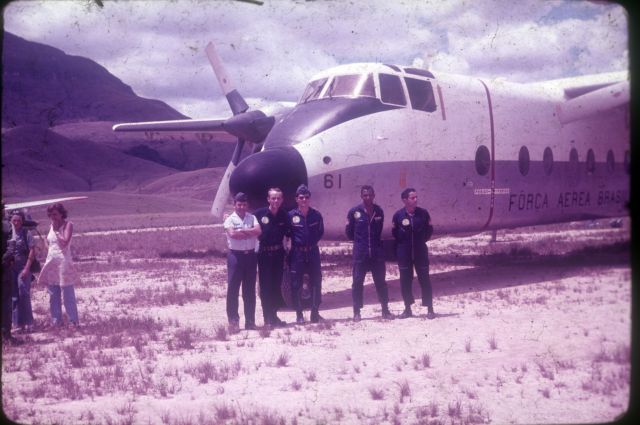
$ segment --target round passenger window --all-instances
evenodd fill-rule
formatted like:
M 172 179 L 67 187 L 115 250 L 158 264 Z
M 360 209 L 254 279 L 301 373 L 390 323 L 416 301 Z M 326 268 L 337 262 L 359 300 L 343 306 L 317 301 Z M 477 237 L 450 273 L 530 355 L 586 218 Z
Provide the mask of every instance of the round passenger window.
M 549 176 L 552 172 L 553 168 L 553 153 L 550 147 L 546 147 L 543 154 L 543 166 L 545 175 Z
M 579 164 L 578 153 L 576 149 L 572 148 L 570 152 L 568 168 L 568 172 L 569 182 L 572 184 L 577 184 L 579 177 Z
M 525 176 L 527 175 L 529 171 L 530 161 L 530 157 L 529 152 L 526 146 L 522 146 L 520 149 L 518 159 L 519 170 L 521 174 L 521 175 Z
M 608 172 L 612 173 L 614 170 L 615 165 L 615 161 L 614 154 L 612 150 L 609 150 L 607 154 L 607 168 Z
M 593 149 L 589 149 L 587 153 L 586 165 L 587 169 L 587 174 L 592 175 L 595 171 L 595 155 Z
M 490 168 L 490 153 L 487 147 L 482 145 L 477 148 L 475 159 L 475 164 L 476 170 L 478 174 L 483 176 L 487 174 Z

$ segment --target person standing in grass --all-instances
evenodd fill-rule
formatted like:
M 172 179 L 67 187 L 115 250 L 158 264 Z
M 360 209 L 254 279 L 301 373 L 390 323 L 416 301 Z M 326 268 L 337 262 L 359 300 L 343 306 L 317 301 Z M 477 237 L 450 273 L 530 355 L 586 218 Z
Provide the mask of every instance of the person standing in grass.
M 320 254 L 318 244 L 324 232 L 323 218 L 319 211 L 309 206 L 309 201 L 311 194 L 307 186 L 303 184 L 298 187 L 296 193 L 296 200 L 298 207 L 288 212 L 291 241 L 291 249 L 289 261 L 291 277 L 292 304 L 296 312 L 296 323 L 304 324 L 303 309 L 301 297 L 304 273 L 309 275 L 309 285 L 311 293 L 311 322 L 316 323 L 323 319 L 318 312 L 321 301 L 321 289 L 322 279 Z
M 245 193 L 239 192 L 234 196 L 234 212 L 225 219 L 223 227 L 226 233 L 229 251 L 227 255 L 228 283 L 226 302 L 226 308 L 230 331 L 236 333 L 239 329 L 238 299 L 241 285 L 245 319 L 245 330 L 255 330 L 255 315 L 256 295 L 255 291 L 257 258 L 256 254 L 257 240 L 261 233 L 261 229 L 255 216 L 247 212 L 248 206 L 248 199 Z
M 283 241 L 288 231 L 288 216 L 286 211 L 281 208 L 283 201 L 283 194 L 280 188 L 270 188 L 268 192 L 267 201 L 269 206 L 256 210 L 255 215 L 260 225 L 262 233 L 259 238 L 260 246 L 258 256 L 259 292 L 262 305 L 263 315 L 265 325 L 279 327 L 287 325 L 277 315 L 278 309 L 284 305 L 281 288 L 282 283 L 285 252 Z
M 375 193 L 372 186 L 364 185 L 361 189 L 361 195 L 362 203 L 350 209 L 347 215 L 347 220 L 345 232 L 348 239 L 353 241 L 353 278 L 352 289 L 354 321 L 361 321 L 360 310 L 363 306 L 363 297 L 364 281 L 367 271 L 371 271 L 379 301 L 382 308 L 382 317 L 386 319 L 393 319 L 394 317 L 388 309 L 388 291 L 385 276 L 385 264 L 383 247 L 381 238 L 384 220 L 384 213 L 381 207 L 374 203 Z
M 79 276 L 73 264 L 71 250 L 71 242 L 73 234 L 73 223 L 67 220 L 68 216 L 67 211 L 61 203 L 55 203 L 47 208 L 47 214 L 51 221 L 51 226 L 46 241 L 48 250 L 46 259 L 38 279 L 38 284 L 46 284 L 50 297 L 50 309 L 53 326 L 63 326 L 62 309 L 62 300 L 64 300 L 64 306 L 70 324 L 78 326 L 79 322 L 74 285 L 79 283 Z
M 429 268 L 428 251 L 426 243 L 430 238 L 433 232 L 430 216 L 427 210 L 417 206 L 418 199 L 416 189 L 408 188 L 401 193 L 401 198 L 405 206 L 394 214 L 392 221 L 392 233 L 396 242 L 396 251 L 400 277 L 401 290 L 405 308 L 399 318 L 407 318 L 412 316 L 411 305 L 415 302 L 412 291 L 413 271 L 415 267 L 421 289 L 422 299 L 422 305 L 428 308 L 427 318 L 432 319 L 436 317 L 433 309 L 432 290 L 429 275 Z
M 14 262 L 12 267 L 14 280 L 13 285 L 13 324 L 22 331 L 30 331 L 33 326 L 33 318 L 31 298 L 31 285 L 33 276 L 30 270 L 31 265 L 35 258 L 35 242 L 32 235 L 24 226 L 25 220 L 25 215 L 22 211 L 16 210 L 11 213 L 12 236 L 11 240 L 14 247 Z
M 12 322 L 12 301 L 14 276 L 13 275 L 13 268 L 15 256 L 15 243 L 10 241 L 11 235 L 11 227 L 8 220 L 3 219 L 2 224 L 1 250 L 2 258 L 2 287 L 0 288 L 1 296 L 1 319 L 2 341 L 3 344 L 7 343 L 13 345 L 20 345 L 22 341 L 12 336 L 11 332 Z M 4 203 L 1 208 L 4 212 Z

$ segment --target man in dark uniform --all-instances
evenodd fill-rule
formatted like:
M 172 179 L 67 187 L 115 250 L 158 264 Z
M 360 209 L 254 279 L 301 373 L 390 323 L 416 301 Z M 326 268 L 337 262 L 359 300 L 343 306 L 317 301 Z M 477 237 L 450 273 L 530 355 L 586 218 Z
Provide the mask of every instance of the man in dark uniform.
M 284 305 L 281 290 L 285 254 L 283 239 L 288 231 L 288 214 L 281 207 L 283 200 L 283 194 L 280 188 L 270 188 L 267 199 L 269 206 L 256 210 L 255 214 L 263 233 L 259 236 L 260 247 L 258 255 L 259 292 L 265 325 L 280 327 L 287 324 L 277 316 L 278 309 Z
M 303 283 L 303 275 L 308 273 L 311 295 L 311 322 L 316 323 L 322 319 L 319 314 L 319 308 L 321 301 L 321 286 L 322 280 L 319 248 L 317 244 L 322 237 L 324 232 L 323 218 L 319 212 L 309 206 L 310 192 L 306 185 L 300 185 L 296 192 L 296 200 L 298 207 L 288 212 L 289 222 L 289 227 L 292 245 L 289 259 L 291 279 L 292 304 L 296 311 L 296 323 L 304 323 L 300 296 Z
M 363 287 L 366 271 L 371 271 L 379 301 L 382 307 L 382 317 L 386 319 L 392 319 L 393 317 L 388 308 L 388 291 L 385 279 L 385 265 L 383 248 L 381 238 L 384 219 L 384 214 L 382 209 L 374 203 L 375 194 L 372 186 L 364 185 L 361 189 L 362 204 L 356 206 L 349 210 L 347 215 L 346 234 L 349 239 L 353 241 L 353 278 L 352 289 L 354 321 L 361 321 L 360 310 L 363 306 Z
M 414 188 L 407 188 L 400 194 L 405 207 L 399 210 L 394 214 L 392 222 L 392 232 L 396 242 L 397 257 L 400 275 L 401 291 L 405 306 L 405 310 L 400 317 L 407 318 L 412 316 L 411 306 L 414 302 L 412 289 L 413 269 L 415 268 L 421 288 L 422 298 L 422 305 L 428 308 L 427 319 L 435 318 L 432 300 L 432 290 L 429 275 L 429 268 L 428 251 L 426 243 L 430 238 L 433 232 L 429 213 L 424 209 L 417 206 L 417 194 Z

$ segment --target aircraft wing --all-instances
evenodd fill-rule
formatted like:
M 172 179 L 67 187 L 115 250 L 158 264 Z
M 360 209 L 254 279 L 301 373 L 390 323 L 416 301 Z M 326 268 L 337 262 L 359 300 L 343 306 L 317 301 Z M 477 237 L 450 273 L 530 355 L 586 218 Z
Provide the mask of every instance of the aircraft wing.
M 85 196 L 77 196 L 75 197 L 68 197 L 48 199 L 42 200 L 30 201 L 18 203 L 5 204 L 4 207 L 5 210 L 12 210 L 25 208 L 42 205 L 51 204 L 58 202 L 86 199 L 89 197 Z
M 565 124 L 600 114 L 618 107 L 630 104 L 630 85 L 628 72 L 625 71 L 557 80 L 540 83 L 548 87 L 559 89 L 563 91 L 565 101 L 558 105 L 558 115 L 561 123 Z
M 225 119 L 187 119 L 183 120 L 153 121 L 147 122 L 127 123 L 117 124 L 112 127 L 113 131 L 155 131 L 204 132 L 227 132 L 223 127 Z

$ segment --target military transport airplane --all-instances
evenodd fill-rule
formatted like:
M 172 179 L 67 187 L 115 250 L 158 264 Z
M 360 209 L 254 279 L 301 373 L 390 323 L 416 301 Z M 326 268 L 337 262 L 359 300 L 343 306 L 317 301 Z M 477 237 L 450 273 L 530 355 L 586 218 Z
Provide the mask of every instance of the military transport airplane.
M 233 85 L 211 42 L 205 50 L 234 115 L 230 118 L 117 124 L 113 131 L 150 131 L 225 132 L 237 137 L 236 148 L 213 203 L 212 212 L 219 219 L 231 193 L 246 192 L 254 209 L 266 204 L 266 190 L 276 185 L 284 190 L 286 206 L 294 206 L 294 191 L 301 182 L 308 185 L 313 195 L 312 205 L 324 213 L 326 237 L 342 239 L 347 210 L 359 201 L 359 188 L 366 183 L 375 187 L 376 200 L 389 216 L 402 205 L 399 194 L 405 187 L 416 187 L 421 204 L 430 211 L 436 233 L 471 233 L 505 228 L 628 215 L 630 159 L 629 126 L 629 79 L 627 71 L 525 84 L 448 74 L 410 67 L 375 63 L 360 63 L 333 67 L 312 77 L 296 105 L 267 114 L 250 108 Z M 246 141 L 253 145 L 252 153 L 239 161 Z

